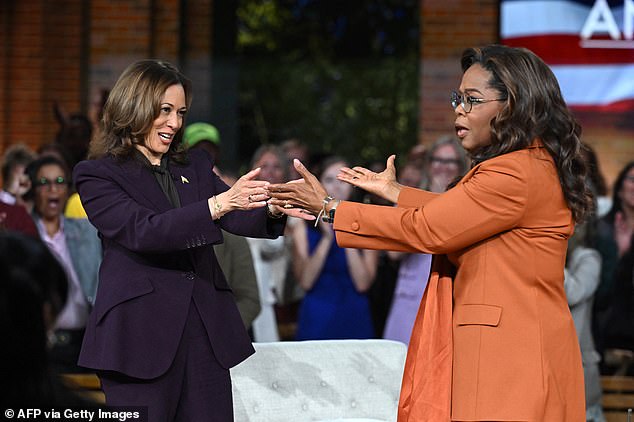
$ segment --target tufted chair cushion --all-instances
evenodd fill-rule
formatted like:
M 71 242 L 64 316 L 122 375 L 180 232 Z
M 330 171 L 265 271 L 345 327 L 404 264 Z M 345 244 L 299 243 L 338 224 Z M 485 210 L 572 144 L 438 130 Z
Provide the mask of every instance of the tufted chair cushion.
M 319 341 L 255 343 L 256 354 L 231 370 L 235 418 L 235 422 L 299 422 L 303 421 L 342 422 L 369 422 L 396 421 L 398 399 L 407 347 L 402 343 L 386 340 L 326 340 Z

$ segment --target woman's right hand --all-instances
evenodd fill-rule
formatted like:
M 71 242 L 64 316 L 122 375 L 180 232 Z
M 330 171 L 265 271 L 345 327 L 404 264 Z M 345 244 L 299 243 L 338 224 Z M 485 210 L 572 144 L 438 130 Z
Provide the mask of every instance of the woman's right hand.
M 365 190 L 370 193 L 392 202 L 397 202 L 402 186 L 396 181 L 395 154 L 387 158 L 386 168 L 383 172 L 377 173 L 363 167 L 356 166 L 352 168 L 343 167 L 337 177 L 338 179 Z
M 269 182 L 265 181 L 255 180 L 260 172 L 260 168 L 256 168 L 239 178 L 230 189 L 226 191 L 208 199 L 209 208 L 213 218 L 216 219 L 233 210 L 246 210 L 258 208 L 266 206 L 269 198 L 267 189 Z

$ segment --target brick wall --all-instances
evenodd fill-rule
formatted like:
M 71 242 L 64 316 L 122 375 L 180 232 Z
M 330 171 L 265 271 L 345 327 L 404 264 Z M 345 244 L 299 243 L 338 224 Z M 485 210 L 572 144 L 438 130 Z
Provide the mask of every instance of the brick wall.
M 212 68 L 213 0 L 55 0 L 22 0 L 18 1 L 0 1 L 0 136 L 0 154 L 10 143 L 23 142 L 34 148 L 52 140 L 58 128 L 51 108 L 56 100 L 69 112 L 80 111 L 92 115 L 100 90 L 110 88 L 124 68 L 135 60 L 152 57 L 166 59 L 181 67 L 195 85 L 194 109 L 190 116 L 200 120 L 207 120 L 211 110 Z M 421 0 L 420 15 L 421 25 L 419 141 L 428 144 L 442 134 L 453 132 L 453 114 L 448 103 L 449 92 L 460 84 L 459 56 L 465 47 L 498 41 L 498 2 L 489 0 Z M 605 116 L 580 115 L 586 140 L 596 148 L 606 175 L 611 182 L 620 167 L 634 156 L 633 127 Z

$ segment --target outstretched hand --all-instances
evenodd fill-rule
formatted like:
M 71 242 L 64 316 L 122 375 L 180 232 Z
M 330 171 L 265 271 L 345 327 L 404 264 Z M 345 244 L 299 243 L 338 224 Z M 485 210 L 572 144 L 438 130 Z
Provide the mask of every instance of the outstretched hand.
M 238 209 L 243 210 L 258 208 L 266 206 L 268 198 L 268 192 L 266 188 L 270 182 L 255 180 L 260 172 L 260 168 L 256 168 L 239 178 L 230 189 L 217 196 L 217 200 L 222 202 L 223 208 L 227 211 Z
M 311 173 L 306 168 L 299 160 L 295 159 L 293 163 L 295 168 L 303 178 L 282 184 L 272 184 L 268 186 L 268 191 L 271 198 L 269 201 L 270 204 L 281 208 L 285 214 L 309 220 L 314 220 L 314 216 L 318 215 L 323 206 L 323 200 L 328 194 L 317 178 Z
M 337 177 L 338 179 L 365 190 L 370 193 L 378 196 L 392 202 L 397 202 L 401 187 L 396 180 L 395 155 L 391 155 L 387 160 L 386 167 L 384 171 L 377 173 L 363 167 L 358 166 L 351 168 L 343 167 Z

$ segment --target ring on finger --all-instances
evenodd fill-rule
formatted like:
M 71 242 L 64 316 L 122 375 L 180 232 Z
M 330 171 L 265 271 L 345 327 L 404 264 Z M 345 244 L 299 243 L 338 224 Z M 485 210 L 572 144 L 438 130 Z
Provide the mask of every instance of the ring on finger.
M 248 197 L 248 201 L 249 203 L 253 202 L 252 197 L 252 195 L 249 195 Z
M 291 204 L 290 205 L 288 200 L 285 200 L 285 203 L 283 207 L 286 209 L 292 208 L 293 207 Z

